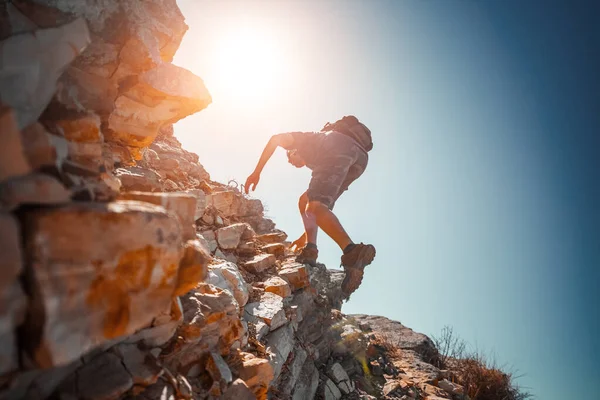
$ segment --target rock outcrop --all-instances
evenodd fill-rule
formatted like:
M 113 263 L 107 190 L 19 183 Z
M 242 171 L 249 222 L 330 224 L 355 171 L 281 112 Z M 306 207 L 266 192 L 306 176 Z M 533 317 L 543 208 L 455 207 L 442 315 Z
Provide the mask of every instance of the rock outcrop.
M 173 134 L 173 122 L 206 107 L 212 101 L 200 78 L 170 63 L 187 26 L 174 0 L 17 0 L 0 2 L 0 224 L 0 399 L 13 399 L 254 399 L 424 398 L 452 398 L 461 390 L 436 367 L 436 350 L 428 338 L 380 317 L 342 315 L 340 286 L 345 273 L 295 262 L 284 233 L 265 217 L 261 201 L 245 197 L 237 188 L 213 182 L 194 154 L 184 150 Z

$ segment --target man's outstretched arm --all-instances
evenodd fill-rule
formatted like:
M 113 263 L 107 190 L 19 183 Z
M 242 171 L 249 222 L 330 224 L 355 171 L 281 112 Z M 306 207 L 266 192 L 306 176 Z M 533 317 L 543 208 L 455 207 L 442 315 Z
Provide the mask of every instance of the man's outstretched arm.
M 254 171 L 247 179 L 244 187 L 246 195 L 250 189 L 254 191 L 260 179 L 260 175 L 264 167 L 273 154 L 276 148 L 280 146 L 286 149 L 290 149 L 294 142 L 293 134 L 287 133 L 273 135 L 265 147 Z

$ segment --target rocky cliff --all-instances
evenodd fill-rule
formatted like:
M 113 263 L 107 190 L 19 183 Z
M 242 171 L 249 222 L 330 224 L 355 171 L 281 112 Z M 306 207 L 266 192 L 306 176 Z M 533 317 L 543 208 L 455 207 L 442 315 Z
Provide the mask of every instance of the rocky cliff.
M 237 188 L 212 181 L 195 154 L 183 150 L 173 133 L 173 123 L 208 106 L 212 99 L 200 78 L 170 63 L 187 27 L 174 0 L 0 0 L 0 255 L 0 399 L 14 399 L 251 399 L 454 398 L 462 393 L 446 371 L 438 369 L 437 351 L 428 338 L 386 318 L 341 314 L 341 271 L 295 263 L 284 234 L 264 215 L 261 201 L 244 196 Z

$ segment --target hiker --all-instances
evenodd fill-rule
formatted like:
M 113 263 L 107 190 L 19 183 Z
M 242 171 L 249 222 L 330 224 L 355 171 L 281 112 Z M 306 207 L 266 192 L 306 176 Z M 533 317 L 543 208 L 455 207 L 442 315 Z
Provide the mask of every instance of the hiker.
M 347 116 L 332 124 L 328 122 L 320 132 L 293 132 L 273 135 L 265 147 L 254 171 L 245 181 L 245 191 L 254 190 L 259 181 L 262 170 L 278 146 L 286 149 L 289 163 L 298 168 L 306 166 L 312 170 L 312 177 L 307 191 L 299 197 L 299 209 L 306 232 L 290 245 L 294 251 L 300 251 L 296 258 L 296 262 L 305 263 L 315 266 L 319 254 L 316 242 L 319 227 L 335 241 L 343 252 L 341 263 L 347 273 L 341 287 L 347 297 L 356 290 L 362 281 L 364 268 L 371 263 L 375 256 L 375 247 L 369 244 L 355 244 L 344 229 L 332 210 L 336 201 L 352 182 L 362 175 L 368 163 L 368 153 L 372 148 L 371 131 L 354 116 Z

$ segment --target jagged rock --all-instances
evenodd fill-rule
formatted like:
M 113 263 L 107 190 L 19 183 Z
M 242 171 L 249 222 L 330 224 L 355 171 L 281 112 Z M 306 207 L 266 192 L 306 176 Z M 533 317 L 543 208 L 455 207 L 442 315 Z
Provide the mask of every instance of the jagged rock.
M 293 400 L 313 399 L 317 391 L 319 382 L 319 372 L 312 361 L 307 361 L 304 365 L 301 372 L 299 377 L 294 391 L 292 397 Z
M 119 344 L 114 349 L 115 353 L 120 357 L 127 371 L 131 375 L 134 384 L 139 385 L 148 386 L 156 382 L 162 372 L 162 368 L 157 363 L 153 356 L 147 352 L 141 350 L 136 344 Z
M 210 265 L 207 282 L 231 293 L 239 305 L 240 309 L 244 307 L 248 301 L 249 293 L 247 285 L 236 264 L 229 262 L 221 262 L 221 263 Z
M 241 204 L 239 211 L 239 216 L 260 216 L 264 213 L 264 208 L 262 202 L 257 199 L 245 199 Z
M 128 391 L 133 385 L 133 379 L 118 356 L 110 352 L 106 352 L 99 355 L 90 362 L 84 365 L 67 381 L 62 384 L 58 391 L 64 396 L 73 396 L 70 398 L 76 398 L 88 400 L 103 400 L 116 399 L 122 394 Z
M 12 178 L 0 183 L 0 208 L 7 210 L 13 210 L 22 205 L 53 205 L 62 204 L 70 202 L 71 194 L 57 179 L 49 175 L 37 173 Z
M 211 395 L 220 396 L 224 391 L 228 384 L 232 382 L 233 378 L 230 368 L 220 354 L 214 352 L 210 352 L 206 365 L 206 369 L 210 375 L 213 381 L 213 389 L 211 389 Z
M 275 255 L 277 257 L 282 257 L 285 253 L 286 246 L 282 243 L 271 243 L 273 244 L 269 244 L 262 247 L 261 250 L 267 253 Z
M 261 319 L 269 326 L 271 331 L 272 331 L 282 326 L 288 322 L 283 306 L 283 302 L 281 297 L 271 293 L 265 293 L 261 298 L 259 302 L 248 303 L 245 307 L 245 313 L 250 316 Z
M 34 32 L 14 35 L 0 42 L 0 86 L 2 90 L 0 97 L 1 101 L 10 105 L 15 109 L 19 127 L 23 128 L 36 121 L 48 104 L 56 90 L 56 82 L 66 66 L 72 62 L 90 42 L 90 38 L 86 23 L 83 19 L 79 18 L 74 21 L 55 28 L 39 29 Z
M 152 193 L 136 191 L 132 191 L 120 194 L 119 198 L 123 200 L 136 200 L 155 204 L 163 207 L 168 211 L 173 212 L 179 219 L 182 229 L 182 239 L 189 240 L 195 239 L 196 236 L 194 223 L 195 219 L 194 217 L 196 208 L 196 197 L 190 194 L 184 193 L 168 193 L 164 192 L 158 193 Z
M 71 142 L 82 143 L 97 143 L 103 141 L 103 136 L 100 129 L 101 121 L 97 115 L 92 113 L 87 113 L 87 114 L 71 116 L 70 118 L 65 118 L 52 121 L 52 125 L 54 126 L 56 133 L 62 136 L 67 140 Z
M 140 202 L 120 201 L 106 204 L 81 203 L 45 210 L 33 210 L 24 215 L 25 246 L 30 256 L 28 280 L 32 294 L 25 332 L 42 340 L 30 342 L 29 352 L 38 365 L 45 367 L 67 363 L 93 347 L 115 337 L 131 333 L 149 324 L 154 316 L 168 307 L 176 281 L 177 267 L 181 254 L 181 239 L 178 221 L 160 207 Z
M 288 235 L 283 232 L 279 231 L 277 232 L 273 232 L 265 234 L 262 234 L 256 237 L 257 240 L 264 243 L 269 244 L 273 244 L 280 243 L 286 240 Z
M 19 227 L 16 219 L 8 213 L 0 212 L 0 268 L 0 340 L 3 344 L 0 348 L 0 376 L 15 369 L 18 365 L 18 353 L 15 333 L 17 327 L 24 319 L 27 300 L 22 290 L 18 277 L 23 268 L 23 261 L 20 241 L 21 237 Z
M 293 358 L 291 362 L 288 366 L 287 371 L 282 372 L 282 377 L 280 383 L 277 385 L 284 394 L 289 395 L 291 394 L 296 384 L 296 382 L 301 372 L 303 366 L 308 356 L 307 351 L 297 344 L 296 344 L 293 350 Z
M 166 63 L 161 63 L 155 67 L 145 72 L 132 80 L 130 85 L 121 91 L 115 102 L 115 107 L 108 119 L 108 129 L 105 134 L 107 140 L 116 142 L 135 147 L 146 147 L 151 144 L 157 135 L 160 127 L 165 124 L 171 124 L 186 116 L 201 110 L 210 104 L 212 100 L 201 79 L 185 69 Z
M 191 189 L 193 190 L 188 190 L 187 192 L 195 196 L 197 201 L 196 202 L 196 211 L 194 217 L 195 221 L 201 218 L 204 214 L 206 207 L 206 196 L 204 192 L 202 190 L 198 189 Z
M 249 353 L 242 353 L 242 362 L 237 371 L 240 378 L 245 381 L 247 386 L 252 390 L 257 399 L 263 400 L 267 398 L 267 393 L 268 387 L 273 378 L 273 369 L 268 360 L 256 357 Z
M 169 309 L 157 315 L 153 320 L 151 326 L 143 329 L 128 337 L 126 341 L 128 343 L 140 343 L 147 348 L 153 348 L 164 345 L 174 334 L 177 328 L 183 321 L 183 311 L 181 302 L 179 298 L 176 297 L 172 299 Z
M 160 176 L 154 171 L 138 167 L 122 167 L 115 170 L 115 176 L 121 181 L 123 190 L 136 191 L 148 191 L 153 192 L 160 191 L 161 187 L 160 180 Z
M 278 378 L 287 359 L 294 346 L 294 331 L 291 324 L 287 324 L 277 329 L 273 330 L 273 326 L 271 326 L 271 332 L 266 337 L 266 348 L 269 353 L 269 360 L 273 368 L 274 379 Z
M 292 290 L 295 291 L 309 286 L 310 284 L 309 274 L 307 268 L 304 264 L 297 263 L 288 263 L 284 264 L 280 270 L 278 271 L 278 275 L 287 282 L 288 282 Z
M 249 223 L 255 231 L 256 233 L 261 234 L 267 234 L 275 229 L 275 223 L 271 219 L 265 218 L 261 216 L 249 216 L 245 217 L 240 218 L 241 221 Z
M 214 192 L 208 195 L 207 196 L 207 206 L 211 206 L 215 208 L 222 216 L 227 217 L 233 216 L 238 214 L 241 202 L 240 195 L 232 191 L 221 191 L 217 192 Z
M 208 351 L 214 351 L 224 355 L 229 353 L 232 344 L 244 336 L 245 332 L 239 317 L 238 305 L 235 299 L 229 292 L 208 284 L 201 284 L 195 289 L 181 297 L 184 313 L 184 321 L 178 329 L 176 335 L 180 340 L 174 344 L 174 348 L 170 349 L 165 356 L 168 362 L 176 366 L 185 366 L 190 365 Z
M 275 256 L 271 254 L 260 254 L 262 255 L 257 255 L 252 259 L 244 264 L 244 267 L 246 270 L 255 274 L 259 274 L 270 268 L 275 264 L 276 260 Z
M 24 152 L 31 167 L 35 170 L 45 167 L 54 167 L 57 159 L 57 152 L 50 135 L 41 124 L 36 122 L 23 129 L 21 133 L 22 142 L 27 144 L 24 148 Z
M 334 382 L 330 379 L 326 379 L 326 380 L 323 386 L 323 396 L 324 400 L 339 400 L 342 396 L 342 394 Z
M 189 240 L 184 246 L 184 255 L 180 262 L 178 273 L 177 282 L 174 295 L 179 296 L 186 293 L 190 290 L 194 288 L 197 284 L 205 279 L 207 275 L 207 266 L 212 257 L 201 243 L 199 240 Z
M 236 379 L 229 388 L 224 394 L 222 398 L 224 400 L 254 400 L 257 398 L 248 387 L 246 383 L 241 379 Z
M 31 168 L 27 161 L 16 118 L 14 111 L 0 102 L 0 130 L 2 133 L 2 146 L 0 146 L 0 182 L 13 177 L 24 175 L 30 172 Z M 0 85 L 2 85 L 2 78 L 0 78 Z
M 266 292 L 270 292 L 275 294 L 283 298 L 290 296 L 292 292 L 289 285 L 286 281 L 281 278 L 277 276 L 273 276 L 264 282 L 264 287 Z
M 219 229 L 215 232 L 218 244 L 222 249 L 231 250 L 237 248 L 239 244 L 242 237 L 248 229 L 251 229 L 248 224 L 244 223 L 237 223 Z
M 334 363 L 327 372 L 327 375 L 337 384 L 339 388 L 344 394 L 348 394 L 354 390 L 353 385 L 348 375 L 344 369 L 339 363 Z

